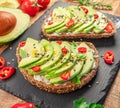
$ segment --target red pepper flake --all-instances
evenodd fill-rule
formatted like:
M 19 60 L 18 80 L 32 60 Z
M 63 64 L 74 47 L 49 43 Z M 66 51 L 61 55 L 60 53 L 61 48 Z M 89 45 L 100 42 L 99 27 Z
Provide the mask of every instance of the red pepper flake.
M 23 41 L 19 43 L 19 47 L 24 47 L 26 43 L 27 42 Z
M 14 67 L 6 66 L 7 67 L 3 67 L 0 71 L 0 79 L 3 80 L 10 78 L 15 72 L 16 69 Z
M 68 49 L 64 47 L 63 49 L 62 47 L 62 54 L 67 54 L 68 53 Z
M 103 58 L 104 58 L 105 63 L 110 64 L 110 65 L 113 64 L 114 60 L 114 53 L 112 51 L 108 50 L 109 51 L 106 51 Z
M 62 41 L 56 41 L 56 44 L 57 42 L 60 46 L 62 43 Z
M 88 9 L 84 7 L 81 7 L 86 14 L 88 13 Z
M 99 17 L 98 14 L 94 14 L 94 19 L 97 19 Z
M 19 103 L 15 104 L 10 108 L 35 108 L 35 105 L 33 103 L 29 102 L 25 103 Z
M 34 66 L 36 67 L 32 67 L 32 70 L 35 72 L 39 72 L 41 70 L 40 66 Z
M 0 69 L 4 67 L 5 66 L 5 62 L 6 62 L 4 58 L 1 56 L 0 57 Z
M 65 72 L 61 75 L 59 76 L 64 80 L 69 80 L 70 76 L 70 70 L 69 70 Z
M 86 53 L 87 52 L 87 48 L 85 47 L 79 47 L 78 50 L 79 53 Z
M 49 21 L 48 24 L 48 25 L 52 25 L 53 23 L 53 21 Z

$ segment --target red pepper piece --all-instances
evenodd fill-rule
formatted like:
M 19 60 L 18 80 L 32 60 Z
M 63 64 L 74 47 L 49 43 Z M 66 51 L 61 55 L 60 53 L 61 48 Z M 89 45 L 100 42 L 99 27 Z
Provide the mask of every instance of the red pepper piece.
M 26 103 L 18 103 L 12 106 L 11 108 L 35 108 L 35 105 L 32 103 L 28 102 Z
M 58 43 L 60 46 L 62 43 L 62 41 L 58 41 L 55 43 Z
M 68 53 L 68 49 L 64 47 L 63 49 L 62 47 L 62 54 L 67 54 Z
M 82 53 L 86 53 L 87 49 L 86 47 L 79 47 L 78 50 L 78 52 Z
M 52 25 L 53 23 L 54 22 L 50 21 L 49 20 L 48 25 Z
M 19 43 L 19 47 L 24 47 L 26 43 L 27 42 L 23 41 Z
M 108 23 L 105 28 L 105 30 L 107 33 L 111 33 L 113 31 L 113 27 L 111 23 Z
M 114 53 L 111 51 L 107 51 L 106 53 L 105 51 L 104 57 L 103 57 L 105 62 L 108 64 L 113 64 L 114 60 Z
M 86 14 L 88 13 L 88 9 L 84 7 L 81 7 Z
M 68 28 L 73 26 L 75 23 L 76 22 L 72 19 L 67 23 L 66 24 L 67 29 Z
M 99 17 L 98 14 L 94 14 L 94 19 L 97 19 Z
M 5 66 L 5 62 L 6 62 L 4 58 L 1 56 L 0 57 L 0 69 L 4 67 Z
M 36 67 L 32 67 L 32 70 L 35 72 L 39 72 L 41 70 L 40 67 L 41 66 L 34 66 Z
M 68 72 L 65 72 L 61 75 L 59 76 L 64 80 L 69 80 L 70 76 L 70 70 L 66 71 Z
M 14 67 L 6 66 L 7 67 L 3 67 L 0 71 L 0 79 L 3 80 L 10 78 L 15 72 L 15 68 Z

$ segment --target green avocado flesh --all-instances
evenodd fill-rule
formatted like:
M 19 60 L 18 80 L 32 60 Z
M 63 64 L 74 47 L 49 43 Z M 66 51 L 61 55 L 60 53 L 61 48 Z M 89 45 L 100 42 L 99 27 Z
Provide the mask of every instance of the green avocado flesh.
M 24 14 L 21 10 L 17 9 L 8 8 L 0 7 L 0 11 L 3 11 L 8 12 L 12 14 L 16 17 L 17 22 L 15 28 L 9 33 L 5 35 L 1 36 L 0 37 L 0 45 L 7 43 L 14 40 L 22 34 L 28 27 L 30 23 L 30 17 L 26 14 Z
M 54 84 L 59 84 L 68 81 L 72 81 L 73 78 L 78 77 L 79 79 L 83 76 L 89 73 L 91 69 L 92 69 L 95 62 L 94 59 L 94 54 L 93 49 L 92 49 L 84 42 L 79 43 L 73 42 L 69 43 L 68 41 L 50 41 L 43 39 L 40 41 L 35 40 L 31 38 L 27 38 L 25 46 L 19 48 L 19 54 L 21 59 L 19 63 L 18 64 L 19 69 L 25 69 L 28 73 L 30 75 L 36 76 L 40 76 L 45 79 L 49 81 L 49 83 Z M 80 47 L 81 48 L 85 48 L 87 50 L 84 52 L 79 51 Z M 37 53 L 37 56 L 33 56 L 36 55 Z M 35 79 L 38 80 L 40 79 Z M 39 52 L 39 56 L 38 54 Z
M 70 5 L 72 6 L 64 7 L 58 7 L 54 9 L 53 10 L 51 16 L 49 17 L 48 18 L 45 22 L 43 27 L 44 31 L 48 34 L 53 34 L 55 33 L 60 34 L 69 33 L 73 34 L 86 33 L 99 33 L 106 32 L 104 31 L 105 27 L 108 23 L 107 17 L 102 13 L 97 11 L 91 7 L 81 6 L 76 6 Z M 83 8 L 83 7 L 89 11 L 86 14 L 85 12 Z M 49 24 L 49 22 L 52 22 L 52 24 Z M 75 22 L 72 22 L 73 21 Z

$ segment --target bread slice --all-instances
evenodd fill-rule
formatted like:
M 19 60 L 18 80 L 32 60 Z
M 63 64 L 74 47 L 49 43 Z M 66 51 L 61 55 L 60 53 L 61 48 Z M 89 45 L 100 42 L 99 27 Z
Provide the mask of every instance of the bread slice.
M 113 29 L 111 33 L 110 31 L 109 33 L 105 31 L 105 30 L 99 33 L 92 32 L 86 33 L 81 33 L 83 32 L 79 33 L 74 33 L 67 31 L 66 31 L 62 33 L 54 33 L 56 32 L 51 33 L 47 33 L 45 29 L 45 27 L 47 23 L 46 21 L 49 21 L 46 19 L 51 19 L 50 16 L 49 14 L 48 16 L 45 20 L 42 25 L 42 32 L 44 36 L 50 40 L 56 40 L 60 39 L 58 40 L 69 39 L 74 39 L 85 38 L 89 39 L 88 38 L 96 39 L 103 38 L 107 38 L 113 36 L 114 36 L 114 35 L 116 32 L 116 27 L 113 22 L 109 18 L 105 16 L 108 24 L 109 22 L 111 24 Z M 98 12 L 102 14 L 104 13 Z M 94 10 L 97 12 L 99 11 Z
M 95 65 L 90 71 L 89 73 L 84 76 L 80 79 L 81 83 L 82 84 L 76 84 L 70 81 L 60 84 L 57 85 L 51 84 L 46 83 L 42 81 L 35 80 L 33 75 L 29 75 L 27 71 L 24 69 L 20 69 L 21 72 L 25 78 L 27 80 L 33 85 L 38 87 L 39 89 L 44 90 L 48 92 L 57 93 L 59 94 L 64 93 L 68 93 L 76 90 L 81 88 L 92 80 L 92 79 L 96 74 L 99 64 L 99 59 L 98 52 L 94 45 L 92 43 L 88 42 L 86 42 L 86 43 L 89 47 L 93 49 L 94 53 L 94 57 Z M 18 65 L 21 60 L 21 59 L 19 51 L 20 47 L 18 45 L 16 52 L 17 59 L 18 61 Z M 80 42 L 76 43 L 78 44 L 82 43 Z

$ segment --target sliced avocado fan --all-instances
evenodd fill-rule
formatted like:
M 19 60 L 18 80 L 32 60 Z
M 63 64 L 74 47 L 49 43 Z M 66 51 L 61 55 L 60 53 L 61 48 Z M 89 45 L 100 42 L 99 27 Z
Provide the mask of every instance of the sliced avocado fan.
M 22 10 L 9 8 L 0 7 L 0 11 L 3 11 L 8 12 L 12 14 L 16 17 L 17 21 L 16 25 L 13 30 L 9 33 L 5 35 L 1 36 L 0 37 L 0 45 L 7 43 L 14 40 L 22 34 L 28 27 L 30 23 L 30 19 L 29 15 L 26 14 L 21 11 Z

